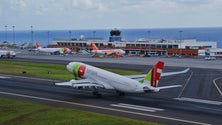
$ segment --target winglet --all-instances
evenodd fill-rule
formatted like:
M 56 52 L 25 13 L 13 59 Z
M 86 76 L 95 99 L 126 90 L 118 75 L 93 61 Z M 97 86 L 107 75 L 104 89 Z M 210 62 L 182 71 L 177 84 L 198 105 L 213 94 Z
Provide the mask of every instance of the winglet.
M 92 42 L 92 49 L 94 50 L 98 50 L 98 49 L 94 42 Z

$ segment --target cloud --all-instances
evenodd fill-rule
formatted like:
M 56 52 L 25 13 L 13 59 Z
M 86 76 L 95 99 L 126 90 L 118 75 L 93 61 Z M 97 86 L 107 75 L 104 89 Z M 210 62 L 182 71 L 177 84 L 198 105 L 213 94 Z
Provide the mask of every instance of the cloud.
M 198 5 L 207 4 L 213 1 L 214 0 L 171 0 L 174 2 L 179 4 L 183 4 L 188 5 L 186 4 L 191 5 Z
M 10 5 L 12 6 L 10 6 L 12 9 L 23 8 L 27 7 L 27 3 L 26 0 L 10 0 Z
M 85 10 L 97 10 L 104 11 L 108 8 L 107 7 L 104 2 L 105 1 L 99 0 L 72 0 L 72 7 L 73 5 L 74 9 Z
M 138 27 L 136 26 L 145 27 L 150 26 L 154 27 L 159 26 L 163 27 L 166 26 L 168 27 L 178 25 L 176 26 L 190 24 L 194 25 L 198 25 L 202 22 L 207 22 L 204 24 L 208 24 L 209 20 L 217 20 L 218 22 L 222 22 L 221 16 L 222 8 L 222 0 L 1 0 L 0 9 L 0 23 L 4 25 L 10 21 L 13 25 L 19 25 L 25 23 L 22 25 L 27 25 L 27 22 L 32 24 L 41 26 L 43 24 L 48 24 L 44 27 L 50 26 L 53 27 L 53 23 L 57 27 L 61 27 L 70 26 L 83 28 L 85 27 L 89 28 L 93 26 L 94 27 L 110 27 L 115 26 L 132 27 Z

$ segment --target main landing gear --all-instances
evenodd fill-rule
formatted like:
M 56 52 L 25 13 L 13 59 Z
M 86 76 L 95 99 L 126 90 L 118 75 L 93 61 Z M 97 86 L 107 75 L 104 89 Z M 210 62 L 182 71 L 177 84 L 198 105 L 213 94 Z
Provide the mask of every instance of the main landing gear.
M 125 93 L 124 92 L 116 91 L 117 95 L 120 96 L 125 96 Z
M 93 95 L 97 97 L 97 98 L 101 98 L 102 96 L 103 95 L 95 91 L 93 91 Z
M 95 90 L 91 93 L 98 98 L 101 98 L 102 96 L 103 95 L 99 93 L 96 87 L 92 88 Z

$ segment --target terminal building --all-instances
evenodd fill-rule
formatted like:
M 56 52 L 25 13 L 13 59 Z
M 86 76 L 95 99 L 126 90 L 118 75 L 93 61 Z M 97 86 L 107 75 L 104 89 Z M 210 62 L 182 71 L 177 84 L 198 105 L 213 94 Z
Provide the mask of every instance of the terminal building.
M 52 45 L 48 45 L 51 47 L 67 47 L 76 52 L 77 51 L 81 49 L 91 50 L 91 43 L 93 42 L 96 44 L 98 48 L 103 49 L 109 49 L 118 48 L 122 49 L 126 51 L 126 54 L 133 55 L 145 54 L 146 55 L 162 55 L 173 56 L 177 55 L 186 56 L 198 56 L 205 55 L 205 49 L 212 48 L 217 48 L 217 43 L 212 41 L 207 41 L 201 42 L 194 39 L 173 40 L 167 39 L 140 39 L 133 41 L 122 41 L 121 35 L 121 31 L 114 29 L 115 30 L 111 30 L 110 34 L 109 41 L 107 41 L 102 38 L 95 37 L 93 38 L 86 38 L 82 36 L 78 39 L 54 39 Z

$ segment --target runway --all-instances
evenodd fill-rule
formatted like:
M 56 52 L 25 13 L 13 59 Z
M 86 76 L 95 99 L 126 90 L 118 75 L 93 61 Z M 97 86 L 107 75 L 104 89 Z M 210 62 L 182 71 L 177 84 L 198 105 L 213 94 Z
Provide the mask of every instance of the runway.
M 222 85 L 221 67 L 215 68 L 222 63 L 219 61 L 211 62 L 198 59 L 196 60 L 192 59 L 190 60 L 184 59 L 165 59 L 166 65 L 164 71 L 175 71 L 184 69 L 188 66 L 182 66 L 187 61 L 193 64 L 191 70 L 186 74 L 167 77 L 163 77 L 160 81 L 160 86 L 179 84 L 183 85 L 183 87 L 174 89 L 168 89 L 158 93 L 136 94 L 128 94 L 122 97 L 117 96 L 115 92 L 111 91 L 101 90 L 103 97 L 101 98 L 97 98 L 92 95 L 91 90 L 80 90 L 67 87 L 54 86 L 52 81 L 43 79 L 6 75 L 0 74 L 0 97 L 6 97 L 11 98 L 31 101 L 55 106 L 73 108 L 102 113 L 144 120 L 152 121 L 160 123 L 169 124 L 221 124 L 222 122 L 221 115 L 222 117 L 222 95 L 221 91 Z M 66 57 L 42 55 L 31 56 L 29 55 L 20 55 L 11 61 L 29 61 L 66 64 L 71 61 L 79 61 L 88 63 L 88 64 L 100 67 L 128 69 L 141 71 L 145 73 L 151 68 L 155 61 L 160 59 L 162 60 L 165 58 L 144 58 L 140 59 L 136 57 L 100 59 L 88 59 L 87 56 L 71 56 Z M 180 63 L 172 67 L 176 62 L 176 60 L 179 60 Z M 197 61 L 201 61 L 198 63 L 193 63 Z M 216 64 L 212 66 L 209 64 Z
M 0 97 L 6 97 L 15 99 L 24 100 L 46 104 L 54 106 L 73 108 L 102 113 L 126 117 L 143 120 L 151 121 L 168 124 L 221 124 L 222 120 L 221 118 L 222 114 L 222 100 L 221 96 L 217 93 L 216 88 L 212 88 L 208 91 L 211 91 L 210 95 L 206 94 L 203 94 L 209 92 L 203 92 L 201 97 L 196 103 L 193 99 L 198 99 L 198 92 L 194 92 L 195 87 L 197 91 L 203 91 L 198 88 L 196 88 L 200 85 L 195 85 L 192 87 L 188 88 L 190 83 L 185 82 L 190 78 L 190 72 L 187 76 L 182 75 L 179 77 L 164 78 L 160 83 L 161 85 L 172 84 L 176 82 L 183 85 L 187 84 L 185 88 L 181 88 L 173 89 L 162 91 L 158 93 L 136 94 L 127 94 L 126 96 L 122 97 L 117 96 L 115 92 L 111 91 L 101 90 L 103 97 L 101 98 L 97 98 L 91 94 L 91 90 L 80 90 L 67 87 L 54 86 L 51 80 L 7 75 L 0 75 Z M 193 90 L 189 92 L 187 89 L 193 88 Z M 214 97 L 208 100 L 209 96 Z M 202 88 L 204 90 L 207 88 Z M 170 81 L 166 81 L 170 79 Z

